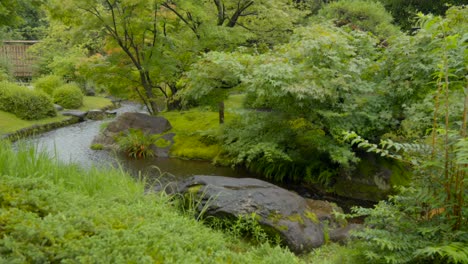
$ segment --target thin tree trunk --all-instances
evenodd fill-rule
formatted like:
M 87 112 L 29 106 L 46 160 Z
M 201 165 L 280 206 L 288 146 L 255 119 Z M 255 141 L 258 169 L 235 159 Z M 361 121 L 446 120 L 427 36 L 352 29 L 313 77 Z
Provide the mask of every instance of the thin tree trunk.
M 225 108 L 224 101 L 220 101 L 222 102 L 219 102 L 219 124 L 224 124 L 224 118 L 225 120 L 224 112 Z
M 159 111 L 157 105 L 155 101 L 155 97 L 152 90 L 153 87 L 152 86 L 147 80 L 145 75 L 141 70 L 140 72 L 140 76 L 143 87 L 145 90 L 145 91 L 149 106 L 148 111 L 151 115 L 157 115 Z

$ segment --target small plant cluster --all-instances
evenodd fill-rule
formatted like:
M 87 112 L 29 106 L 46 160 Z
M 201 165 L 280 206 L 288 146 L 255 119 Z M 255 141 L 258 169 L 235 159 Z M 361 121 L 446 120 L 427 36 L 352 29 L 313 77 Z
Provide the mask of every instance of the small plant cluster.
M 65 108 L 70 109 L 74 109 L 78 108 L 83 105 L 83 98 L 84 96 L 82 91 L 78 85 L 74 83 L 70 83 L 66 84 L 61 77 L 54 75 L 47 75 L 37 79 L 34 83 L 35 88 L 42 91 L 46 93 L 52 97 L 54 102 Z
M 152 135 L 145 133 L 140 130 L 134 129 L 130 129 L 126 134 L 122 134 L 116 137 L 116 140 L 119 147 L 119 150 L 125 152 L 127 156 L 137 159 L 143 159 L 155 156 L 154 148 L 153 150 L 152 145 L 166 145 L 161 142 L 165 139 L 161 139 L 159 135 Z
M 5 81 L 0 83 L 0 110 L 14 114 L 18 117 L 25 120 L 36 120 L 56 116 L 56 111 L 49 96 L 42 92 L 33 90 Z
M 207 225 L 215 229 L 220 230 L 227 233 L 236 238 L 242 239 L 246 239 L 254 244 L 271 243 L 269 244 L 280 245 L 281 243 L 281 238 L 277 235 L 278 236 L 273 236 L 267 233 L 263 227 L 259 223 L 259 216 L 254 213 L 251 214 L 241 215 L 234 219 L 224 219 L 211 217 L 204 220 Z

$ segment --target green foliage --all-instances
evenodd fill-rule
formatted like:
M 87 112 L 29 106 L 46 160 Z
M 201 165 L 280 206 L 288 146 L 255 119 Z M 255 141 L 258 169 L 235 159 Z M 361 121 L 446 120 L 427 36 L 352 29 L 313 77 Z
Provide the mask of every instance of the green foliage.
M 137 182 L 121 171 L 108 168 L 104 170 L 82 170 L 78 166 L 61 164 L 34 148 L 23 146 L 14 151 L 7 142 L 0 142 L 0 207 L 0 222 L 2 229 L 0 240 L 1 262 L 12 263 L 83 262 L 134 263 L 296 263 L 301 261 L 287 250 L 265 244 L 254 247 L 247 247 L 240 241 L 209 229 L 194 220 L 179 214 L 167 196 L 160 194 L 146 194 L 144 182 Z
M 207 225 L 216 230 L 221 230 L 236 238 L 241 239 L 246 239 L 255 244 L 259 244 L 268 243 L 276 245 L 280 245 L 281 241 L 280 237 L 276 237 L 272 236 L 259 224 L 258 220 L 258 216 L 254 213 L 248 215 L 241 215 L 234 219 L 224 219 L 212 217 L 208 217 L 203 220 Z
M 361 30 L 371 32 L 382 39 L 387 39 L 395 35 L 400 31 L 393 25 L 391 23 L 393 19 L 391 15 L 385 9 L 381 3 L 370 0 L 350 0 L 348 1 L 335 1 L 325 6 L 320 10 L 319 15 L 329 19 L 333 19 L 335 24 L 340 27 L 345 25 L 354 30 Z
M 55 89 L 53 93 L 54 102 L 59 105 L 65 108 L 70 109 L 75 109 L 81 107 L 83 104 L 83 94 L 81 90 L 77 85 L 73 83 L 69 83 L 61 86 Z
M 362 133 L 376 137 L 396 122 L 389 112 L 385 101 L 377 96 L 381 88 L 372 82 L 377 54 L 376 39 L 361 32 L 348 32 L 328 24 L 319 24 L 303 28 L 298 28 L 290 43 L 279 46 L 271 52 L 253 56 L 249 55 L 237 56 L 232 54 L 223 56 L 229 65 L 234 63 L 229 60 L 236 60 L 244 67 L 232 68 L 241 80 L 243 89 L 247 92 L 246 105 L 256 109 L 248 113 L 227 128 L 223 139 L 225 155 L 232 157 L 235 165 L 244 165 L 275 179 L 280 180 L 284 178 L 300 179 L 327 184 L 339 169 L 349 169 L 357 160 L 350 148 L 342 142 L 341 131 L 349 127 L 357 129 Z
M 0 82 L 5 81 L 11 81 L 13 74 L 13 68 L 10 62 L 5 58 L 1 57 L 0 60 Z
M 0 82 L 0 110 L 15 114 L 18 117 L 25 120 L 36 120 L 56 116 L 56 111 L 49 96 L 42 92 L 33 90 L 9 82 Z
M 447 10 L 452 6 L 461 6 L 467 3 L 463 0 L 440 0 L 436 1 L 406 0 L 379 0 L 392 15 L 394 18 L 396 23 L 406 30 L 410 30 L 413 29 L 414 25 L 417 20 L 416 15 L 418 12 L 422 12 L 423 14 L 444 15 Z
M 437 90 L 431 94 L 434 106 L 430 118 L 431 130 L 423 139 L 411 144 L 396 143 L 390 140 L 383 140 L 379 146 L 362 139 L 353 133 L 347 134 L 347 138 L 353 138 L 354 143 L 368 151 L 404 160 L 413 165 L 414 177 L 409 187 L 401 187 L 399 195 L 391 196 L 388 201 L 382 201 L 372 209 L 354 208 L 356 215 L 366 215 L 366 228 L 355 233 L 361 240 L 361 255 L 374 263 L 468 263 L 468 235 L 467 212 L 463 208 L 468 202 L 466 195 L 466 161 L 468 149 L 466 128 L 468 105 L 466 71 L 466 36 L 461 35 L 466 31 L 466 10 L 459 8 L 452 8 L 447 13 L 447 18 L 420 15 L 422 30 L 414 38 L 427 40 L 428 49 L 421 52 L 432 56 L 435 64 L 433 77 L 435 81 L 431 83 Z M 460 108 L 450 107 L 454 104 L 462 104 Z M 400 152 L 406 150 L 410 152 L 400 156 Z
M 77 28 L 70 28 L 52 20 L 47 30 L 47 35 L 39 42 L 29 48 L 28 52 L 35 56 L 35 72 L 39 75 L 55 75 L 69 82 L 72 81 L 84 86 L 85 81 L 78 71 L 78 65 L 90 54 L 94 53 L 100 40 L 99 36 L 93 32 L 89 32 L 81 31 Z
M 367 258 L 369 262 L 378 263 L 466 263 L 468 259 L 468 251 L 466 250 L 468 243 L 466 228 L 458 231 L 453 231 L 451 225 L 447 224 L 445 213 L 439 207 L 441 198 L 433 195 L 431 188 L 418 185 L 414 187 L 402 188 L 399 195 L 390 197 L 389 201 L 382 201 L 372 209 L 354 208 L 355 215 L 366 215 L 366 228 L 355 233 L 356 237 L 361 239 L 361 254 Z
M 60 76 L 54 75 L 48 75 L 39 78 L 35 80 L 33 84 L 35 88 L 44 92 L 51 96 L 52 96 L 54 91 L 59 87 L 64 85 L 64 82 Z
M 152 136 L 144 133 L 140 130 L 130 129 L 127 133 L 123 135 L 119 135 L 116 139 L 119 149 L 127 154 L 127 156 L 137 159 L 143 159 L 148 157 L 152 157 L 155 155 L 154 150 L 150 147 L 154 144 L 155 140 Z
M 204 57 L 191 66 L 191 70 L 186 73 L 186 85 L 179 95 L 183 100 L 183 102 L 186 106 L 195 104 L 215 106 L 228 97 L 227 89 L 236 87 L 240 82 L 240 78 L 236 73 L 243 70 L 243 66 L 235 60 L 230 60 L 226 59 L 226 54 L 215 52 L 211 52 L 204 55 Z

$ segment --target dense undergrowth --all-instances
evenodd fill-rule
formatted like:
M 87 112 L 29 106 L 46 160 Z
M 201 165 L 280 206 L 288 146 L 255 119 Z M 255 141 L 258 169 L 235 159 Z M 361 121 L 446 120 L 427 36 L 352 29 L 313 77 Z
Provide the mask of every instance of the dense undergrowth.
M 220 232 L 213 231 L 192 219 L 179 213 L 167 196 L 158 194 L 145 194 L 143 181 L 137 182 L 119 170 L 103 170 L 93 169 L 85 171 L 74 165 L 64 165 L 42 153 L 33 147 L 21 146 L 16 152 L 8 142 L 0 142 L 0 231 L 0 263 L 82 262 L 87 263 L 297 263 L 301 261 L 287 250 L 262 244 L 253 248 Z

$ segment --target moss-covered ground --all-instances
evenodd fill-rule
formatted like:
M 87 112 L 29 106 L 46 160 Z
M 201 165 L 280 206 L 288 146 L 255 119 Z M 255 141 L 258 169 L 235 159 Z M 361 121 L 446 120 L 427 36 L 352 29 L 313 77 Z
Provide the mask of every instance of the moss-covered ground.
M 173 111 L 160 114 L 169 120 L 173 128 L 169 133 L 175 133 L 174 144 L 171 149 L 171 155 L 180 158 L 195 159 L 212 160 L 218 155 L 221 150 L 216 138 L 222 125 L 219 124 L 219 115 L 218 111 L 204 107 L 199 107 L 184 111 Z M 242 103 L 244 99 L 244 95 L 231 95 L 225 102 L 225 122 L 228 122 L 234 118 L 237 112 L 241 110 Z
M 0 134 L 5 134 L 12 133 L 18 130 L 22 129 L 36 125 L 41 125 L 58 122 L 71 118 L 59 114 L 55 117 L 38 120 L 33 120 L 29 121 L 20 119 L 13 114 L 2 111 L 0 111 Z M 95 97 L 85 96 L 83 102 L 83 106 L 78 110 L 85 111 L 96 109 L 100 109 L 112 106 L 111 100 L 106 98 L 100 97 Z
M 77 110 L 83 111 L 87 111 L 95 109 L 101 109 L 111 107 L 113 104 L 111 100 L 107 98 L 95 96 L 85 96 L 83 99 L 83 106 L 82 106 Z

